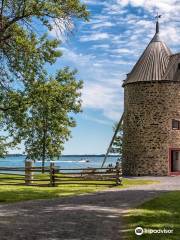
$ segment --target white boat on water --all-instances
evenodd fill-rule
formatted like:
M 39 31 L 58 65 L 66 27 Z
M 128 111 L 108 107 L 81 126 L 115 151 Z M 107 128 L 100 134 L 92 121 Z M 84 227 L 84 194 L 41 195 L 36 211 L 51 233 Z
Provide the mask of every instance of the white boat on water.
M 83 159 L 83 158 L 79 161 L 77 162 L 90 162 L 90 160 L 88 159 Z

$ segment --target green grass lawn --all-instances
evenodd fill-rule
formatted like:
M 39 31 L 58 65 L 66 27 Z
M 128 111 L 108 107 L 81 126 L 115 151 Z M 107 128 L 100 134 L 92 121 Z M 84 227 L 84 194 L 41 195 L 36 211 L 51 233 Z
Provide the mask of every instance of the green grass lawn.
M 14 178 L 23 179 L 21 180 L 11 180 L 12 176 L 4 175 L 0 175 L 0 203 L 5 203 L 21 201 L 27 200 L 40 199 L 54 198 L 90 193 L 111 188 L 126 188 L 135 185 L 158 183 L 157 181 L 145 180 L 123 179 L 123 186 L 112 186 L 113 182 L 100 182 L 107 185 L 99 185 L 99 182 L 95 181 L 91 182 L 85 181 L 87 182 L 81 182 L 78 184 L 59 185 L 55 187 L 41 186 L 24 186 L 24 178 L 21 176 L 14 176 Z M 49 175 L 44 174 L 42 175 L 36 175 L 36 179 L 42 180 L 45 179 L 49 179 Z M 46 184 L 46 182 L 40 181 L 35 184 Z M 4 177 L 8 178 L 10 179 L 3 180 Z
M 125 222 L 128 223 L 128 228 L 127 235 L 125 239 L 132 240 L 140 239 L 145 240 L 180 240 L 180 191 L 173 191 L 175 192 L 165 193 L 158 197 L 143 204 L 137 208 L 132 210 L 127 214 L 125 216 Z M 174 230 L 173 234 L 144 234 L 140 236 L 135 236 L 134 229 L 139 226 L 148 229 L 172 229 Z

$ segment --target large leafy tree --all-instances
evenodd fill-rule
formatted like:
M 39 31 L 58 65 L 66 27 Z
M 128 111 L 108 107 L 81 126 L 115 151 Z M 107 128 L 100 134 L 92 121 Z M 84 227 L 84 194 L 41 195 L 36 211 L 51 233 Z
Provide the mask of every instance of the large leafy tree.
M 85 5 L 79 0 L 1 0 L 0 3 L 0 84 L 1 88 L 6 89 L 10 86 L 12 81 L 20 81 L 26 83 L 33 80 L 37 75 L 43 74 L 45 62 L 51 64 L 55 62 L 57 57 L 60 56 L 60 52 L 56 49 L 59 43 L 58 39 L 49 40 L 47 33 L 43 34 L 41 33 L 51 29 L 55 26 L 61 30 L 62 23 L 68 28 L 69 24 L 76 18 L 81 18 L 86 20 L 88 16 Z M 35 25 L 40 26 L 36 29 Z M 38 30 L 42 28 L 42 31 Z
M 82 81 L 76 81 L 75 75 L 77 71 L 70 71 L 68 67 L 64 69 L 59 71 L 54 78 L 47 79 L 45 78 L 35 82 L 29 87 L 22 103 L 21 102 L 23 110 L 19 112 L 19 121 L 14 121 L 12 112 L 7 115 L 8 126 L 7 130 L 11 133 L 11 136 L 19 142 L 23 139 L 25 142 L 25 149 L 27 154 L 27 158 L 33 160 L 41 160 L 43 169 L 45 160 L 52 160 L 59 157 L 63 149 L 64 142 L 68 140 L 70 136 L 70 128 L 77 126 L 74 118 L 69 114 L 73 113 L 75 114 L 81 112 L 81 102 L 80 97 L 81 95 Z M 12 103 L 14 97 L 19 97 L 11 95 L 9 99 Z M 25 116 L 22 116 L 22 112 L 25 112 Z M 11 109 L 7 111 L 12 111 Z
M 63 76 L 67 82 L 71 85 L 68 81 L 74 76 L 72 72 L 66 69 L 58 73 L 55 78 L 47 77 L 46 65 L 55 63 L 56 59 L 61 56 L 61 52 L 56 49 L 61 42 L 57 39 L 49 38 L 47 32 L 51 30 L 55 27 L 61 31 L 62 23 L 68 29 L 76 17 L 87 21 L 88 15 L 86 7 L 80 0 L 0 0 L 0 119 L 1 129 L 9 130 L 8 131 L 13 140 L 10 146 L 17 144 L 24 138 L 26 142 L 26 149 L 29 155 L 33 158 L 33 141 L 30 140 L 32 136 L 31 133 L 34 125 L 33 121 L 36 121 L 38 112 L 40 117 L 47 107 L 49 112 L 47 116 L 50 122 L 50 113 L 55 114 L 49 104 L 45 107 L 42 103 L 43 109 L 38 105 L 38 101 L 42 102 L 42 99 L 47 98 L 52 100 L 46 102 L 47 105 L 55 98 L 54 94 L 58 91 L 52 92 L 53 86 L 59 84 L 57 88 L 59 92 L 62 87 L 58 77 Z M 69 106 L 68 97 L 63 100 L 64 95 L 59 93 L 58 99 L 59 104 L 63 102 L 68 105 L 67 112 L 63 110 L 64 105 L 62 105 L 61 114 L 61 120 L 56 111 L 57 116 L 56 121 L 61 121 L 65 128 L 74 124 L 74 121 L 67 120 L 68 114 L 68 110 L 71 112 L 75 106 Z M 3 153 L 7 145 L 4 138 L 0 138 L 0 152 Z M 81 84 L 76 86 L 74 77 L 74 91 L 72 85 L 72 99 L 74 95 L 74 100 L 80 96 L 75 92 Z M 39 132 L 34 130 L 35 137 L 39 135 L 42 140 L 41 131 L 43 127 L 39 122 Z M 38 151 L 38 144 L 35 150 Z M 40 91 L 44 88 L 44 92 Z M 74 112 L 78 112 L 77 108 Z M 52 124 L 56 123 L 52 120 Z M 46 154 L 51 150 L 47 150 Z M 61 131 L 57 130 L 58 134 Z M 28 134 L 30 134 L 28 139 Z

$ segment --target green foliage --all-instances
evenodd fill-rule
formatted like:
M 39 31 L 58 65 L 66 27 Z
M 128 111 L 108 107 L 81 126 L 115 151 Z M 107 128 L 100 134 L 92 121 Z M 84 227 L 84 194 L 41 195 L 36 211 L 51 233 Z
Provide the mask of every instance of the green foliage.
M 118 154 L 121 159 L 122 153 L 122 149 L 123 133 L 123 126 L 121 125 L 116 136 L 111 149 L 111 153 L 113 153 Z M 116 130 L 117 126 L 117 124 L 115 124 L 114 128 L 113 126 L 114 131 Z
M 88 13 L 85 5 L 79 0 L 1 0 L 0 3 L 0 123 L 3 129 L 7 131 L 12 138 L 8 146 L 15 146 L 23 140 L 25 140 L 26 150 L 29 158 L 52 158 L 60 153 L 63 149 L 62 144 L 70 137 L 70 127 L 75 127 L 75 120 L 69 116 L 69 112 L 78 113 L 80 110 L 80 95 L 79 90 L 82 86 L 82 82 L 75 82 L 75 72 L 71 72 L 68 68 L 58 72 L 55 78 L 47 76 L 46 68 L 47 64 L 54 64 L 61 53 L 58 49 L 60 42 L 59 40 L 50 38 L 46 32 L 51 30 L 55 27 L 61 30 L 62 24 L 68 29 L 76 18 L 88 20 Z M 3 153 L 7 144 L 4 139 L 0 139 L 0 153 Z M 42 31 L 35 29 L 38 24 L 38 29 L 42 29 Z M 45 150 L 41 149 L 42 145 Z
M 46 79 L 45 78 L 35 82 L 28 87 L 24 98 L 19 92 L 19 95 L 9 95 L 10 105 L 14 102 L 20 102 L 20 107 L 16 110 L 12 111 L 12 109 L 8 110 L 7 118 L 6 119 L 8 122 L 7 129 L 11 135 L 16 141 L 16 143 L 24 140 L 27 157 L 32 160 L 40 160 L 44 163 L 45 160 L 53 160 L 54 158 L 58 158 L 62 151 L 64 142 L 68 140 L 70 136 L 70 128 L 76 126 L 74 118 L 70 116 L 70 113 L 78 114 L 81 110 L 81 102 L 80 97 L 81 95 L 82 81 L 76 81 L 75 75 L 77 71 L 70 71 L 69 68 L 65 68 L 58 72 L 54 78 Z M 14 101 L 14 97 L 20 97 L 22 102 L 19 100 Z
M 39 75 L 41 75 L 44 70 L 44 66 L 47 62 L 51 64 L 55 62 L 57 57 L 59 57 L 61 53 L 57 49 L 59 42 L 57 39 L 53 40 L 49 39 L 47 34 L 40 34 L 34 26 L 34 23 L 39 24 L 39 27 L 42 26 L 43 32 L 50 30 L 54 27 L 61 29 L 63 23 L 68 29 L 69 23 L 75 19 L 73 18 L 80 18 L 87 20 L 88 14 L 86 7 L 80 0 L 25 0 L 1 0 L 0 25 L 0 63 L 1 61 L 0 70 L 0 85 L 7 88 L 10 85 L 11 81 L 20 80 L 25 82 L 34 80 Z
M 4 137 L 0 137 L 0 157 L 2 157 L 7 153 L 7 149 L 6 149 L 8 145 L 6 142 L 6 138 Z
M 41 76 L 45 71 L 44 67 L 45 63 L 53 64 L 56 60 L 57 57 L 61 56 L 61 53 L 56 49 L 59 43 L 59 40 L 48 40 L 46 34 L 39 38 L 36 37 L 34 33 L 29 33 L 20 27 L 15 25 L 13 28 L 13 36 L 8 40 L 8 44 L 0 43 L 0 50 L 4 53 L 0 55 L 1 63 L 0 71 L 1 73 L 0 81 L 2 86 L 10 87 L 12 82 L 18 81 L 26 85 L 26 84 L 30 83 Z

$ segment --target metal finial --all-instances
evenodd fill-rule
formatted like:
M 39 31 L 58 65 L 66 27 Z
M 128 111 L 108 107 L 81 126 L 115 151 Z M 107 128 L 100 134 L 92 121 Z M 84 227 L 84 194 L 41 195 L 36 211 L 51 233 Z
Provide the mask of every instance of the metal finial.
M 158 12 L 156 18 L 155 16 L 156 20 L 156 34 L 159 33 L 159 17 L 160 19 L 162 15 L 159 15 Z

